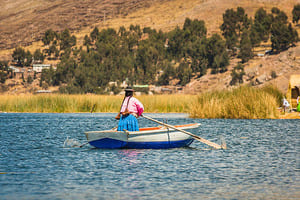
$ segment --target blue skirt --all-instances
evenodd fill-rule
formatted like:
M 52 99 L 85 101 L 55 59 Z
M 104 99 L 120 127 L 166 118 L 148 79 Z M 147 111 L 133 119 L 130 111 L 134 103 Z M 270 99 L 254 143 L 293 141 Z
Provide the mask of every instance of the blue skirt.
M 119 121 L 118 128 L 117 130 L 119 131 L 123 131 L 123 129 L 130 131 L 139 131 L 138 120 L 134 116 L 130 114 L 131 115 L 123 116 L 125 115 L 121 115 L 121 117 Z

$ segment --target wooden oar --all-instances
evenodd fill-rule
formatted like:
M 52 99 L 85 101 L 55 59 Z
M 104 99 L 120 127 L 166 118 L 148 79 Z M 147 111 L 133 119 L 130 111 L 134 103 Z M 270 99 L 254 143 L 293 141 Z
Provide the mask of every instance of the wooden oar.
M 193 134 L 184 130 L 182 130 L 171 125 L 167 124 L 164 123 L 151 118 L 143 115 L 141 116 L 147 119 L 155 122 L 162 125 L 178 131 L 182 132 L 191 136 L 195 139 L 203 143 L 215 148 L 216 149 L 226 149 L 226 146 L 225 148 L 220 145 L 213 142 L 207 140 L 203 138 Z

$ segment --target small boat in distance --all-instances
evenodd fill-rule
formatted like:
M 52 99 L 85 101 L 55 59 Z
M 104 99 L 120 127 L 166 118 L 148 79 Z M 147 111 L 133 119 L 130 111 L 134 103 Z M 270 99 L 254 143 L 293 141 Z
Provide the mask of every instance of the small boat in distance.
M 85 132 L 86 137 L 89 144 L 97 148 L 108 149 L 163 149 L 174 148 L 187 147 L 193 142 L 194 138 L 188 135 L 177 130 L 172 129 L 165 126 L 159 126 L 157 127 L 140 128 L 140 130 L 131 132 L 126 130 L 122 131 L 111 130 L 99 131 L 93 131 Z M 175 128 L 182 130 L 187 130 L 197 128 L 201 125 L 198 123 L 194 124 L 176 125 Z

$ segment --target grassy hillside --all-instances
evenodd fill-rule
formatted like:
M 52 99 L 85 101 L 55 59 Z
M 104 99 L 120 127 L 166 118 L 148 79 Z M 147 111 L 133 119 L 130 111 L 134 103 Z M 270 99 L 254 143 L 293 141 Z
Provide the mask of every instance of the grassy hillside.
M 133 0 L 104 0 L 100 1 L 86 0 L 72 0 L 68 1 L 58 0 L 28 0 L 0 0 L 0 4 L 3 5 L 0 14 L 0 59 L 7 58 L 10 56 L 12 48 L 20 45 L 25 46 L 32 50 L 41 47 L 42 43 L 32 43 L 38 41 L 46 30 L 50 28 L 57 31 L 67 28 L 76 33 L 80 43 L 85 35 L 91 32 L 94 27 L 104 28 L 109 27 L 118 28 L 123 25 L 127 27 L 131 24 L 138 24 L 142 27 L 147 26 L 165 31 L 170 30 L 177 26 L 182 26 L 186 17 L 193 19 L 205 20 L 209 35 L 219 31 L 219 27 L 222 22 L 222 15 L 226 9 L 241 6 L 245 9 L 249 16 L 253 16 L 255 11 L 261 6 L 268 10 L 275 6 L 287 13 L 290 20 L 293 6 L 300 1 L 294 0 L 197 0 L 145 0 L 141 1 Z

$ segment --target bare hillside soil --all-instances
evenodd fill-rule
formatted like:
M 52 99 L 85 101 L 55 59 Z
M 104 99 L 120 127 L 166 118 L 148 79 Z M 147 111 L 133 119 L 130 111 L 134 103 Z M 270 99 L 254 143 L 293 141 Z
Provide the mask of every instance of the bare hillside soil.
M 22 0 L 0 0 L 1 9 L 0 16 L 0 49 L 9 49 L 20 45 L 24 46 L 31 45 L 32 42 L 39 40 L 44 32 L 50 28 L 56 31 L 61 31 L 66 28 L 70 29 L 71 31 L 80 30 L 85 27 L 94 25 L 94 24 L 114 18 L 120 18 L 127 15 L 131 12 L 133 12 L 140 8 L 149 7 L 152 2 L 164 2 L 168 0 L 145 0 L 141 1 L 135 0 L 103 0 L 99 1 L 91 0 Z
M 7 49 L 11 49 L 17 46 L 27 46 L 32 44 L 32 42 L 40 40 L 44 32 L 50 28 L 56 31 L 61 31 L 66 28 L 68 28 L 82 37 L 96 26 L 100 28 L 109 27 L 118 28 L 123 25 L 128 27 L 131 24 L 138 24 L 142 27 L 147 26 L 165 31 L 170 30 L 177 26 L 181 26 L 186 18 L 205 20 L 209 34 L 219 32 L 219 27 L 222 22 L 222 15 L 227 8 L 244 7 L 249 16 L 253 16 L 255 12 L 258 8 L 263 7 L 268 10 L 275 6 L 286 12 L 291 20 L 291 12 L 295 4 L 300 3 L 300 0 L 101 0 L 97 1 L 91 0 L 71 0 L 67 1 L 63 0 L 0 0 L 1 9 L 0 16 L 0 50 Z
M 250 84 L 259 87 L 264 86 L 270 84 L 274 85 L 284 93 L 286 93 L 288 88 L 289 80 L 290 75 L 295 74 L 300 74 L 300 43 L 298 43 L 296 47 L 293 47 L 286 51 L 276 55 L 266 55 L 262 57 L 257 56 L 253 59 L 248 62 L 245 66 L 245 75 L 243 78 L 244 84 Z M 191 93 L 195 94 L 200 93 L 206 91 L 227 89 L 232 87 L 230 84 L 231 79 L 231 75 L 232 69 L 236 66 L 240 59 L 235 59 L 230 61 L 231 62 L 227 72 L 220 74 L 212 74 L 208 73 L 202 77 L 198 79 L 191 81 L 185 88 L 185 93 Z M 272 76 L 272 71 L 276 77 Z

